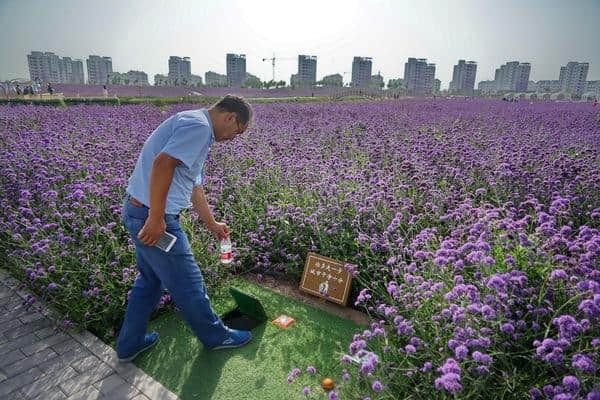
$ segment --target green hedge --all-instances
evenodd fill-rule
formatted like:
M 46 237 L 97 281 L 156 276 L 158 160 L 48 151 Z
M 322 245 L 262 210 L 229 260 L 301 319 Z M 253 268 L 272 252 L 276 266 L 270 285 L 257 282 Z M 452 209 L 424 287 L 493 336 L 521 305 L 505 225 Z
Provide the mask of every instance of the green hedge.
M 117 105 L 117 106 L 121 104 L 120 99 L 116 97 L 108 98 L 90 98 L 79 97 L 75 98 L 65 98 L 64 102 L 68 105 L 75 105 L 79 104 L 92 105 Z
M 164 106 L 168 105 L 184 103 L 189 104 L 189 103 L 196 104 L 212 104 L 216 102 L 220 97 L 208 96 L 184 96 L 182 97 L 120 97 L 121 104 L 152 104 L 156 106 Z
M 4 98 L 0 100 L 0 105 L 4 104 L 15 105 L 34 105 L 55 106 L 59 106 L 64 107 L 66 105 L 64 100 L 59 98 L 51 99 L 34 99 L 16 98 L 12 98 L 8 99 Z

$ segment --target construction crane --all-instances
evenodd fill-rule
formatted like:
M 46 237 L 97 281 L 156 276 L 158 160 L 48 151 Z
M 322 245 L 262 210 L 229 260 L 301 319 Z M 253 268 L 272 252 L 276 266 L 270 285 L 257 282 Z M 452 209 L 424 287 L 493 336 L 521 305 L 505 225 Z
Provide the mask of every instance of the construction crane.
M 275 62 L 276 60 L 280 61 L 285 60 L 294 60 L 297 58 L 293 57 L 275 57 L 275 54 L 273 54 L 273 57 L 269 58 L 263 58 L 262 61 L 271 61 L 272 65 L 272 80 L 275 81 Z

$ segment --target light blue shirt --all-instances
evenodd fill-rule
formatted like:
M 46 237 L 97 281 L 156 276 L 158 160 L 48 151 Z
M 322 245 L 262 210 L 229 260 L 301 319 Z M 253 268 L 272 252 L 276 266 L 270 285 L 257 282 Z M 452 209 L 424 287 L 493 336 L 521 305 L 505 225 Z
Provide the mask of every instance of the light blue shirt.
M 203 181 L 203 170 L 210 148 L 215 140 L 214 133 L 210 117 L 207 109 L 199 109 L 180 112 L 170 117 L 158 126 L 145 142 L 133 172 L 129 179 L 127 193 L 147 206 L 150 206 L 150 180 L 153 162 L 157 155 L 163 152 L 183 162 L 175 168 L 173 179 L 167 197 L 165 214 L 177 214 L 182 210 L 191 206 L 191 198 L 194 185 L 201 185 Z

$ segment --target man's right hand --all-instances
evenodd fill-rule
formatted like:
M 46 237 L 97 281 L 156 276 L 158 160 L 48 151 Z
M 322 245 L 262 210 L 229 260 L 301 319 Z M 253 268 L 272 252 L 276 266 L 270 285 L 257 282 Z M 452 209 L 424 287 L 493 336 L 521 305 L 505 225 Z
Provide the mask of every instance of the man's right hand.
M 228 237 L 230 233 L 229 229 L 226 223 L 219 222 L 215 222 L 209 225 L 208 224 L 208 229 L 212 232 L 214 236 L 218 238 L 219 240 L 224 239 Z
M 166 223 L 163 218 L 158 218 L 149 216 L 146 220 L 144 225 L 138 234 L 138 239 L 144 244 L 148 246 L 153 246 L 157 243 L 161 236 L 166 230 Z

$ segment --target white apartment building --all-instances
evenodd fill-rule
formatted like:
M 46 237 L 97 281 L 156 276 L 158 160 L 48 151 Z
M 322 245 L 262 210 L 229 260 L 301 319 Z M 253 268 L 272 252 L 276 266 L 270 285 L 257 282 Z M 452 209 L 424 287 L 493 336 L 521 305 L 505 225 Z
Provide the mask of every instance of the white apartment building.
M 111 57 L 92 55 L 90 55 L 86 61 L 87 67 L 88 79 L 88 83 L 91 84 L 102 85 L 107 84 L 108 80 L 109 74 L 113 72 L 112 65 L 112 61 Z
M 83 64 L 81 60 L 73 60 L 69 57 L 63 57 L 62 59 L 57 55 L 51 52 L 45 52 L 33 51 L 27 56 L 30 78 L 33 81 L 57 83 L 63 83 L 84 84 Z
M 470 93 L 474 91 L 475 84 L 477 65 L 476 61 L 471 61 L 459 60 L 458 63 L 454 67 L 453 72 L 453 76 L 452 80 L 449 85 L 449 92 L 463 92 Z
M 176 86 L 185 86 L 189 84 L 191 80 L 191 62 L 189 57 L 170 56 L 168 62 L 168 66 L 169 70 L 168 75 L 171 85 Z
M 61 83 L 60 79 L 59 64 L 59 57 L 52 52 L 47 52 L 33 51 L 27 56 L 30 75 L 30 79 L 34 81 L 38 81 L 56 83 Z
M 587 75 L 589 67 L 589 63 L 568 62 L 567 65 L 560 68 L 559 79 L 561 90 L 562 92 L 576 94 L 581 94 L 585 92 Z
M 296 75 L 296 86 L 313 86 L 316 82 L 316 76 L 317 56 L 299 55 L 298 58 L 298 71 Z
M 496 70 L 495 74 L 496 90 L 523 92 L 527 90 L 531 68 L 530 63 L 521 63 L 517 61 L 513 61 L 505 64 Z
M 372 64 L 372 57 L 354 57 L 352 65 L 352 73 L 351 86 L 356 87 L 366 87 L 370 85 L 371 78 Z
M 238 54 L 228 53 L 226 56 L 226 65 L 227 81 L 229 86 L 236 87 L 241 87 L 244 83 L 246 75 L 246 54 Z
M 405 64 L 404 77 L 404 84 L 408 92 L 412 94 L 432 94 L 435 88 L 435 64 L 427 63 L 427 59 L 409 58 Z
M 83 66 L 83 61 L 77 59 L 73 60 L 69 57 L 64 57 L 59 60 L 59 70 L 61 82 L 63 83 L 84 84 L 85 82 Z

